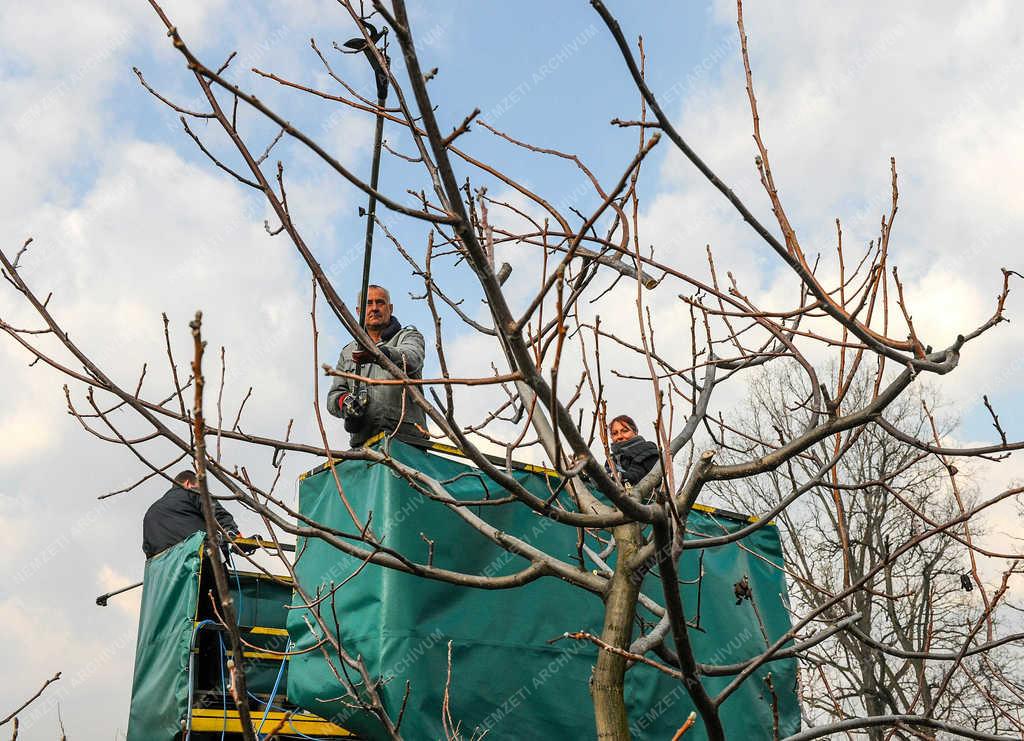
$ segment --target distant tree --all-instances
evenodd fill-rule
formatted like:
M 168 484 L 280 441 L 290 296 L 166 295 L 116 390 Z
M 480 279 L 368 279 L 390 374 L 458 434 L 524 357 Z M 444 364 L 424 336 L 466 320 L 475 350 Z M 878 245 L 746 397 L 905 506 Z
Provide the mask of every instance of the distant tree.
M 953 520 L 978 503 L 969 474 L 946 459 L 898 440 L 877 425 L 867 425 L 839 438 L 823 440 L 765 476 L 738 480 L 718 491 L 728 506 L 744 511 L 768 512 L 811 480 L 842 447 L 846 451 L 824 478 L 778 515 L 794 611 L 800 614 L 822 608 L 845 587 L 873 573 L 843 607 L 824 610 L 833 620 L 849 611 L 859 617 L 853 624 L 801 655 L 803 709 L 813 727 L 864 714 L 872 716 L 918 712 L 987 734 L 1020 733 L 1024 712 L 1019 657 L 994 636 L 1006 612 L 1006 589 L 991 590 L 979 576 L 973 543 L 984 534 L 983 518 L 974 518 L 933 538 L 920 541 L 899 559 L 888 561 L 895 546 L 910 542 L 935 525 Z M 791 406 L 793 400 L 811 396 L 803 371 L 793 364 L 778 364 L 751 383 L 748 416 L 724 442 L 725 457 L 739 460 L 770 452 L 778 439 L 791 437 L 810 422 L 808 408 Z M 887 407 L 882 417 L 908 435 L 944 439 L 954 430 L 938 428 L 935 399 L 926 386 L 916 386 Z M 854 378 L 846 399 L 854 406 L 863 406 L 873 396 L 873 374 L 862 373 Z M 892 732 L 879 726 L 866 730 L 872 741 L 884 739 Z M 956 658 L 962 646 L 973 646 L 969 654 Z M 836 384 L 835 368 L 828 374 L 830 386 Z M 896 730 L 895 738 L 910 738 L 905 730 Z M 951 660 L 963 665 L 951 674 Z
M 902 633 L 941 625 L 933 614 L 914 623 L 908 614 L 954 600 L 947 571 L 962 552 L 985 553 L 966 536 L 972 520 L 989 506 L 1022 493 L 1017 487 L 895 523 L 885 510 L 909 487 L 916 507 L 924 494 L 908 480 L 893 488 L 864 486 L 870 476 L 887 474 L 921 453 L 953 458 L 997 454 L 1024 446 L 1007 440 L 963 451 L 883 421 L 891 406 L 910 394 L 919 378 L 951 373 L 976 339 L 1002 323 L 1012 273 L 1004 271 L 990 317 L 943 348 L 917 332 L 889 247 L 899 197 L 893 160 L 891 207 L 868 246 L 851 251 L 838 228 L 834 257 L 810 258 L 779 196 L 758 116 L 740 5 L 738 27 L 753 125 L 756 168 L 776 222 L 765 225 L 689 145 L 646 84 L 642 43 L 635 53 L 603 1 L 591 0 L 642 99 L 638 119 L 612 121 L 636 138 L 635 152 L 611 181 L 602 183 L 578 156 L 518 141 L 452 101 L 437 101 L 429 88 L 436 71 L 421 62 L 404 0 L 374 1 L 371 20 L 347 0 L 340 1 L 394 94 L 384 108 L 345 81 L 315 45 L 330 91 L 261 71 L 262 76 L 403 130 L 412 150 L 393 153 L 420 170 L 386 193 L 374 189 L 281 113 L 222 75 L 231 61 L 206 63 L 187 44 L 188 33 L 150 0 L 205 101 L 202 111 L 183 108 L 142 83 L 181 115 L 187 132 L 218 167 L 264 197 L 276 220 L 267 231 L 291 242 L 335 320 L 404 385 L 412 402 L 424 410 L 434 433 L 455 443 L 514 500 L 503 506 L 525 507 L 585 536 L 594 547 L 602 531 L 614 536 L 614 570 L 599 574 L 493 529 L 483 516 L 451 499 L 442 482 L 404 468 L 382 451 L 329 449 L 327 432 L 316 442 L 252 434 L 204 416 L 204 346 L 200 316 L 192 325 L 196 349 L 189 375 L 170 356 L 173 384 L 164 393 L 141 395 L 141 380 L 112 378 L 62 327 L 56 308 L 31 287 L 16 255 L 0 254 L 4 276 L 43 322 L 36 328 L 0 323 L 12 341 L 86 391 L 87 410 L 69 393 L 69 409 L 90 433 L 129 449 L 149 469 L 144 480 L 163 475 L 181 458 L 195 461 L 205 502 L 211 475 L 276 534 L 301 532 L 378 565 L 467 586 L 510 587 L 513 582 L 479 574 L 451 574 L 422 561 L 422 554 L 392 554 L 366 527 L 342 537 L 321 523 L 297 527 L 293 510 L 275 492 L 277 477 L 258 481 L 208 449 L 207 441 L 226 439 L 281 452 L 377 461 L 417 484 L 450 513 L 520 559 L 522 581 L 556 578 L 600 596 L 606 608 L 592 682 L 596 724 L 601 739 L 630 737 L 622 685 L 629 658 L 656 654 L 690 695 L 708 739 L 723 739 L 721 705 L 759 666 L 793 654 L 817 667 L 826 639 L 843 652 L 828 667 L 845 684 L 834 717 L 794 736 L 804 740 L 872 728 L 924 737 L 938 730 L 989 738 L 948 718 L 951 699 L 1001 639 L 992 620 L 1003 591 L 993 590 L 986 606 L 964 605 L 941 637 Z M 785 527 L 818 517 L 805 545 L 790 539 L 789 558 L 799 563 L 792 631 L 740 666 L 722 692 L 711 692 L 700 679 L 720 667 L 699 665 L 691 648 L 686 621 L 695 609 L 679 598 L 677 563 L 682 550 L 729 543 L 735 537 L 687 535 L 688 517 L 696 501 L 748 485 L 770 493 L 746 535 L 778 517 Z M 269 158 L 280 138 L 290 138 L 344 180 L 375 199 L 370 225 L 423 282 L 423 299 L 434 321 L 439 377 L 427 380 L 439 393 L 430 393 L 375 347 L 311 250 L 293 213 L 286 163 Z M 747 286 L 761 282 L 748 265 L 717 265 L 709 248 L 704 276 L 683 270 L 682 245 L 652 245 L 640 234 L 640 176 L 647 157 L 658 146 L 672 148 L 701 173 L 760 239 L 764 259 L 793 278 L 790 295 L 759 299 Z M 630 489 L 604 470 L 609 374 L 614 371 L 645 383 L 648 400 L 631 399 L 631 407 L 649 409 L 663 463 Z M 470 129 L 485 129 L 527 155 L 548 158 L 587 178 L 596 206 L 586 212 L 558 205 L 569 188 L 544 195 L 526 186 L 527 174 L 501 171 L 472 154 Z M 804 376 L 782 386 L 771 408 L 787 417 L 777 430 L 765 423 L 744 449 L 734 441 L 746 417 L 726 411 L 719 392 L 784 359 Z M 561 509 L 534 496 L 483 454 L 484 440 L 509 454 L 536 442 L 567 483 Z M 474 375 L 472 360 L 450 353 L 451 324 L 475 336 L 496 361 L 492 374 Z M 502 255 L 532 249 L 535 286 L 525 298 L 506 288 Z M 665 321 L 686 327 L 689 341 L 662 345 L 655 303 L 674 307 Z M 360 695 L 342 678 L 342 690 L 376 714 L 394 739 L 401 728 L 373 696 Z M 359 659 L 346 654 L 333 626 L 320 623 L 336 657 L 375 686 Z M 660 626 L 642 635 L 635 624 L 640 598 L 662 617 Z M 483 415 L 468 412 L 460 389 L 471 385 L 489 406 Z M 241 650 L 230 603 L 222 605 L 238 669 Z M 638 577 L 656 565 L 661 589 L 641 596 Z M 172 461 L 152 460 L 151 441 L 169 441 L 177 451 Z M 622 318 L 625 305 L 633 316 L 632 329 L 609 331 L 600 316 Z M 913 574 L 933 561 L 925 594 L 881 599 L 923 587 Z M 121 409 L 132 409 L 147 431 L 125 433 Z M 1021 727 L 992 700 L 993 727 Z M 901 445 L 855 447 L 860 437 L 897 439 Z M 190 120 L 207 139 L 218 126 L 227 145 L 204 144 Z M 935 471 L 914 467 L 905 475 L 935 482 Z M 819 719 L 824 700 L 818 691 L 807 699 Z M 387 28 L 392 60 L 375 46 Z M 839 370 L 825 378 L 818 373 L 823 357 Z M 992 673 L 978 683 L 1002 697 Z M 486 318 L 466 308 L 482 299 Z

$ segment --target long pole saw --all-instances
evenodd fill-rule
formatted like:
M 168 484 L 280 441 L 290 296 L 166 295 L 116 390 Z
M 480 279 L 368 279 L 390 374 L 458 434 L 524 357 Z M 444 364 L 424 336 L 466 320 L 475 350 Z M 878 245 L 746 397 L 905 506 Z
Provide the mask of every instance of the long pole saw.
M 388 76 L 374 52 L 377 43 L 384 35 L 384 31 L 378 31 L 374 25 L 364 21 L 372 40 L 372 44 L 362 37 L 348 40 L 342 45 L 352 53 L 363 53 L 368 61 L 375 75 L 378 108 L 375 133 L 370 185 L 372 191 L 369 195 L 366 211 L 366 226 L 364 244 L 364 255 L 360 295 L 360 327 L 365 330 L 367 312 L 368 292 L 377 199 L 374 194 L 378 188 L 383 133 L 384 117 L 383 113 L 388 94 Z M 386 45 L 384 49 L 378 50 L 387 64 Z M 360 383 L 357 379 L 354 388 L 355 392 L 359 391 Z M 361 369 L 357 368 L 357 374 L 362 376 Z

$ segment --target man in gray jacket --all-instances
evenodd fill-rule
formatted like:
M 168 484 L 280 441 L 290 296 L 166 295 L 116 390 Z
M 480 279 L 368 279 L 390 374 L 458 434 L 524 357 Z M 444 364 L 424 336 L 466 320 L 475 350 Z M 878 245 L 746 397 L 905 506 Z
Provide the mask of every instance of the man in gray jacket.
M 350 445 L 357 447 L 381 432 L 423 436 L 426 425 L 425 413 L 411 398 L 401 384 L 373 384 L 337 376 L 327 396 L 327 410 L 331 415 L 345 419 L 345 429 L 351 434 Z M 425 351 L 423 337 L 414 326 L 403 327 L 393 315 L 393 308 L 388 291 L 379 285 L 369 285 L 367 291 L 365 330 L 381 352 L 411 378 L 421 378 Z M 337 370 L 372 379 L 393 379 L 393 375 L 376 363 L 372 354 L 354 341 L 343 347 L 337 366 Z

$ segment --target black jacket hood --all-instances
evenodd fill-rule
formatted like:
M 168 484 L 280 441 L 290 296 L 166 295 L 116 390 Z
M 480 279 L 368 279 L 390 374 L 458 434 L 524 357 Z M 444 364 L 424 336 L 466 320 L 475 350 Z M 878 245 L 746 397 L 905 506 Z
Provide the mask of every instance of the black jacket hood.
M 387 327 L 381 332 L 381 340 L 386 342 L 396 335 L 402 328 L 402 325 L 399 321 L 396 316 L 392 315 L 391 319 Z

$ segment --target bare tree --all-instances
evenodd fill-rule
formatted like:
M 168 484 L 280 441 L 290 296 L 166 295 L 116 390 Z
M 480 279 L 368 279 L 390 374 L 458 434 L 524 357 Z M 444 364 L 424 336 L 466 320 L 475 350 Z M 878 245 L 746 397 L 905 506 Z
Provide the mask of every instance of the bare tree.
M 1020 733 L 1023 708 L 1019 691 L 1019 658 L 1004 640 L 964 656 L 964 668 L 949 680 L 944 695 L 935 692 L 943 683 L 947 660 L 974 638 L 980 614 L 985 626 L 984 642 L 994 642 L 994 631 L 1003 621 L 1005 589 L 992 594 L 979 574 L 973 542 L 984 534 L 982 517 L 917 545 L 897 561 L 886 562 L 894 544 L 905 543 L 935 523 L 949 521 L 974 504 L 969 475 L 936 455 L 906 444 L 874 425 L 854 430 L 846 439 L 821 441 L 801 457 L 763 477 L 737 481 L 718 492 L 731 508 L 765 512 L 810 480 L 835 453 L 837 444 L 848 449 L 827 477 L 778 515 L 787 568 L 792 578 L 791 598 L 798 612 L 815 609 L 850 582 L 882 566 L 850 600 L 859 620 L 802 655 L 802 700 L 809 724 L 817 725 L 860 715 L 898 714 L 915 707 L 936 718 L 988 733 Z M 807 422 L 807 409 L 789 409 L 789 400 L 809 396 L 805 375 L 793 365 L 780 365 L 751 383 L 750 416 L 724 443 L 730 457 L 741 459 L 766 451 L 761 441 L 791 436 Z M 953 429 L 937 430 L 935 395 L 920 385 L 891 404 L 884 414 L 909 435 L 947 437 Z M 866 403 L 872 393 L 873 378 L 864 373 L 854 379 L 848 398 L 856 404 Z M 880 740 L 888 735 L 884 728 L 869 728 L 868 737 Z M 836 383 L 833 368 L 828 383 Z M 896 738 L 910 737 L 897 730 Z
M 879 633 L 874 595 L 947 537 L 973 555 L 985 552 L 969 536 L 971 521 L 991 505 L 1022 493 L 1020 488 L 958 500 L 957 509 L 925 512 L 914 531 L 894 531 L 890 542 L 872 542 L 873 559 L 856 561 L 854 553 L 868 546 L 852 528 L 886 502 L 877 492 L 858 497 L 853 520 L 835 496 L 837 544 L 843 574 L 808 569 L 815 600 L 801 599 L 790 629 L 755 658 L 732 665 L 702 665 L 694 655 L 686 623 L 694 608 L 680 597 L 677 564 L 682 551 L 736 542 L 822 489 L 841 490 L 840 470 L 861 435 L 890 436 L 904 456 L 990 456 L 1024 446 L 1007 440 L 969 451 L 944 447 L 937 434 L 920 437 L 884 420 L 887 409 L 911 392 L 918 378 L 951 373 L 973 341 L 1002 323 L 1012 272 L 1004 270 L 991 316 L 939 349 L 918 334 L 889 247 L 899 199 L 893 160 L 891 205 L 875 238 L 860 250 L 845 248 L 838 220 L 835 253 L 827 260 L 809 258 L 781 200 L 762 135 L 740 6 L 737 19 L 756 149 L 754 163 L 777 224 L 765 225 L 683 138 L 646 84 L 642 41 L 634 52 L 614 17 L 600 0 L 591 0 L 641 97 L 637 119 L 612 121 L 637 141 L 635 151 L 611 182 L 601 182 L 577 155 L 522 141 L 479 119 L 479 111 L 437 106 L 403 0 L 375 1 L 368 17 L 349 0 L 340 0 L 395 94 L 395 106 L 382 107 L 345 80 L 315 43 L 313 51 L 336 87 L 326 90 L 260 70 L 264 78 L 400 128 L 412 143 L 412 151 L 391 154 L 419 168 L 398 196 L 371 187 L 286 116 L 223 76 L 228 64 L 210 66 L 190 49 L 187 36 L 154 0 L 149 1 L 205 101 L 203 110 L 184 109 L 140 80 L 155 96 L 181 114 L 184 128 L 216 166 L 264 197 L 277 221 L 266 230 L 289 241 L 310 270 L 314 302 L 321 296 L 336 321 L 406 388 L 408 402 L 424 409 L 432 434 L 451 440 L 507 495 L 501 506 L 525 508 L 577 532 L 588 547 L 613 543 L 615 567 L 598 574 L 501 531 L 450 495 L 443 483 L 375 448 L 336 449 L 316 412 L 322 439 L 310 443 L 248 432 L 203 418 L 201 392 L 189 411 L 183 393 L 203 380 L 201 327 L 196 319 L 194 372 L 183 380 L 167 344 L 173 384 L 162 394 L 142 396 L 142 383 L 111 378 L 62 328 L 56 310 L 31 287 L 15 256 L 0 253 L 4 277 L 37 313 L 41 327 L 0 327 L 38 360 L 87 390 L 87 412 L 68 395 L 69 410 L 90 433 L 129 450 L 155 478 L 186 457 L 264 520 L 270 533 L 317 538 L 367 563 L 462 586 L 501 589 L 555 577 L 602 598 L 606 614 L 594 670 L 594 714 L 600 738 L 630 737 L 622 683 L 628 664 L 654 666 L 678 679 L 697 709 L 701 730 L 711 739 L 723 739 L 721 706 L 758 668 L 786 656 L 813 659 L 822 642 L 833 638 L 851 652 L 910 661 L 904 675 L 894 681 L 895 664 L 847 678 L 862 698 L 866 684 L 891 695 L 865 705 L 850 703 L 830 720 L 791 737 L 808 739 L 868 728 L 903 729 L 914 736 L 944 730 L 977 738 L 995 737 L 948 719 L 944 706 L 974 660 L 1018 636 L 997 636 L 992 614 L 1016 565 L 969 623 L 938 641 L 903 643 L 895 630 Z M 374 345 L 309 248 L 291 211 L 285 163 L 268 157 L 283 136 L 295 141 L 351 185 L 374 197 L 381 211 L 372 224 L 423 285 L 423 300 L 433 319 L 439 376 L 424 381 L 410 378 Z M 452 572 L 388 547 L 356 516 L 348 531 L 305 519 L 275 492 L 280 473 L 263 482 L 208 451 L 207 435 L 273 450 L 275 466 L 284 452 L 381 463 L 403 477 L 432 501 L 517 558 L 523 567 L 511 577 Z M 736 266 L 717 266 L 710 248 L 702 277 L 680 270 L 677 253 L 645 243 L 640 233 L 641 173 L 650 152 L 672 146 L 716 188 L 796 284 L 786 303 L 760 304 Z M 662 462 L 635 486 L 623 488 L 606 470 L 605 416 L 611 373 L 641 383 L 656 434 Z M 471 129 L 481 129 L 532 156 L 557 160 L 589 182 L 596 206 L 584 214 L 526 186 L 523 175 L 503 171 L 473 155 Z M 786 427 L 747 435 L 745 448 L 733 442 L 742 422 L 715 405 L 720 387 L 737 384 L 782 358 L 800 370 L 778 407 L 801 412 Z M 733 490 L 736 483 L 780 481 L 787 485 L 747 528 L 730 535 L 694 535 L 686 525 L 697 499 Z M 558 497 L 539 499 L 484 452 L 484 445 L 512 453 L 537 444 L 565 484 Z M 360 672 L 365 687 L 375 686 L 358 659 L 346 654 L 333 625 L 320 624 L 326 650 L 339 661 L 339 685 L 396 739 L 401 728 L 374 696 L 356 693 L 347 671 Z M 456 331 L 473 333 L 501 362 L 484 374 L 449 354 L 446 340 Z M 506 290 L 502 255 L 530 249 L 540 270 L 526 298 Z M 942 668 L 929 698 L 914 696 L 909 688 L 916 658 Z M 188 124 L 198 119 L 225 132 L 228 150 L 207 145 Z M 660 618 L 658 627 L 641 635 L 634 625 L 639 601 Z M 631 301 L 634 318 L 626 330 L 600 319 Z M 147 431 L 127 434 L 111 412 L 131 409 Z M 146 447 L 157 439 L 175 446 L 173 461 L 153 460 Z M 683 319 L 686 339 L 661 344 L 666 327 Z M 641 594 L 641 577 L 656 566 L 660 590 Z M 712 675 L 732 677 L 722 690 L 712 693 L 701 680 Z M 466 309 L 466 299 L 483 299 L 484 317 Z M 256 134 L 270 121 L 279 132 L 267 142 Z M 386 27 L 392 54 L 373 45 Z M 827 377 L 819 375 L 823 355 L 838 369 Z M 658 302 L 675 307 L 668 318 L 650 309 Z M 56 353 L 40 345 L 40 334 L 57 341 Z M 228 605 L 221 616 L 237 639 Z M 854 393 L 865 375 L 867 393 Z

